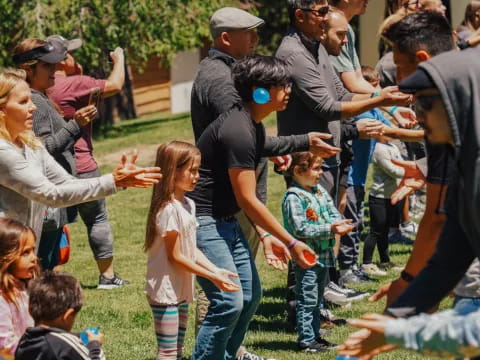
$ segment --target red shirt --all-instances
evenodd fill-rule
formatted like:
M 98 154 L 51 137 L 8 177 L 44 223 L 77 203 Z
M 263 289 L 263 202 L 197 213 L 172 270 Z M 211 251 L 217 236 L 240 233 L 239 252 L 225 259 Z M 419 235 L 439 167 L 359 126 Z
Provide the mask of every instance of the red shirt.
M 63 113 L 64 118 L 69 119 L 73 118 L 76 111 L 83 107 L 87 106 L 92 88 L 99 87 L 102 94 L 107 80 L 98 80 L 88 76 L 78 75 L 68 77 L 63 75 L 55 74 L 55 85 L 47 90 L 49 98 L 58 104 Z M 74 147 L 76 159 L 77 173 L 81 173 L 90 172 L 97 169 L 98 165 L 93 157 L 92 130 L 92 123 L 82 127 L 82 136 L 77 141 Z

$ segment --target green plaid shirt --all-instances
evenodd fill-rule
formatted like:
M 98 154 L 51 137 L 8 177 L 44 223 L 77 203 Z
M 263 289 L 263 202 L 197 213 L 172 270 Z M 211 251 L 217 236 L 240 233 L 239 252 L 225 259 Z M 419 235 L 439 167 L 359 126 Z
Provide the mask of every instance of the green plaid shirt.
M 308 191 L 295 184 L 295 185 L 289 188 L 284 196 L 282 206 L 282 211 L 284 226 L 289 233 L 296 238 L 303 241 L 315 251 L 319 257 L 319 264 L 328 267 L 335 267 L 335 259 L 333 248 L 335 241 L 334 234 L 331 229 L 331 224 L 342 219 L 341 215 L 335 207 L 333 201 L 328 193 L 319 185 Z

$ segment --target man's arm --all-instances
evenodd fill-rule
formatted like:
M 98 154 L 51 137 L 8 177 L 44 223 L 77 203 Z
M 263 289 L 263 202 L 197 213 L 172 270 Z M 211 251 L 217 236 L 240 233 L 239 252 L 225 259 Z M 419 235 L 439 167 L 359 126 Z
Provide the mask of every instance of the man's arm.
M 434 255 L 429 260 L 427 265 L 398 298 L 386 311 L 391 315 L 405 317 L 429 311 L 433 307 L 437 305 L 454 287 L 460 280 L 467 270 L 474 258 L 474 253 L 464 232 L 458 221 L 457 215 L 454 211 L 450 211 L 438 241 Z
M 388 126 L 384 126 L 384 135 L 407 142 L 419 142 L 423 140 L 425 135 L 425 130 L 412 130 Z
M 360 67 L 354 71 L 344 72 L 341 73 L 341 79 L 346 89 L 353 93 L 364 94 L 370 94 L 378 90 L 367 81 L 366 81 L 361 72 Z
M 103 93 L 103 97 L 109 97 L 114 95 L 120 92 L 124 84 L 125 80 L 125 66 L 124 53 L 122 48 L 117 47 L 114 51 L 110 53 L 110 57 L 111 57 L 114 65 L 112 71 L 105 84 L 104 92 Z

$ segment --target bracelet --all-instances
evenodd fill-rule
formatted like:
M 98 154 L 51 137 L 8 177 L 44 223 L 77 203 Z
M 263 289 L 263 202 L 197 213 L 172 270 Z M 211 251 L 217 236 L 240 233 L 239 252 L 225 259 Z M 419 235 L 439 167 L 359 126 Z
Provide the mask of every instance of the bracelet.
M 393 116 L 393 115 L 398 108 L 398 106 L 393 106 L 388 112 L 389 115 L 392 116 Z
M 267 232 L 265 233 L 262 235 L 261 235 L 259 239 L 261 240 L 259 241 L 262 241 L 267 237 L 271 236 L 271 234 Z
M 290 249 L 291 249 L 295 246 L 298 241 L 299 240 L 295 239 L 289 244 L 288 244 L 287 248 Z
M 379 96 L 381 94 L 377 91 L 373 93 L 372 93 L 370 97 L 370 98 L 374 98 Z
M 401 280 L 402 279 L 408 283 L 412 282 L 414 280 L 414 276 L 413 276 L 404 270 L 403 270 L 400 275 Z

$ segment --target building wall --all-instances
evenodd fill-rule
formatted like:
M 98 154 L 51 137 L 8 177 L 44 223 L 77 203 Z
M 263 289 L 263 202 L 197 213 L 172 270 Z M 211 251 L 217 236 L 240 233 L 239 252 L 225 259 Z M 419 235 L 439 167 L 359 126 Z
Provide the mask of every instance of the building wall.
M 374 1 L 371 1 L 366 13 L 360 17 L 359 35 L 360 47 L 360 59 L 362 64 L 374 66 L 378 60 L 378 44 L 379 38 L 377 34 L 379 26 L 383 21 L 385 5 L 385 1 L 381 0 Z M 452 24 L 455 29 L 463 19 L 464 13 L 469 0 L 451 0 Z
M 171 111 L 173 114 L 190 111 L 190 97 L 194 78 L 197 71 L 200 60 L 200 52 L 199 48 L 194 50 L 186 51 L 177 54 L 173 62 L 170 70 L 171 84 Z

